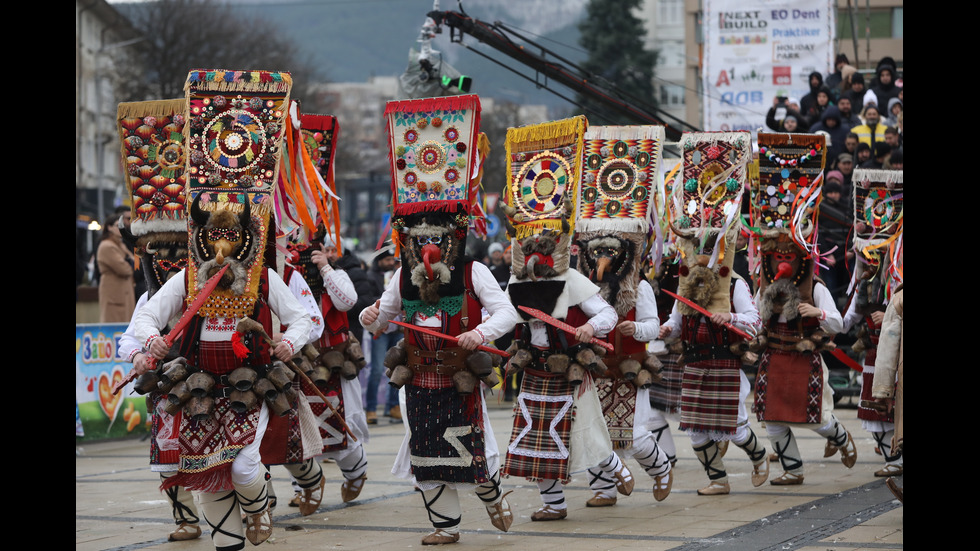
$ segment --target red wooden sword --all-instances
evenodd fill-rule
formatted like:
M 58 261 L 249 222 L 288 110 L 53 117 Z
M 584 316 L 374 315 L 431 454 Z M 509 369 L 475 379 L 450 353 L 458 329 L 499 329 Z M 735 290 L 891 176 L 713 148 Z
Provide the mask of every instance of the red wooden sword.
M 563 330 L 573 335 L 576 334 L 577 328 L 572 326 L 553 317 L 538 309 L 522 306 L 518 306 L 518 308 L 537 319 L 555 327 Z M 602 346 L 611 352 L 615 352 L 614 345 L 595 337 L 589 342 Z
M 198 295 L 187 308 L 181 317 L 170 332 L 163 337 L 168 346 L 172 346 L 173 342 L 182 334 L 191 320 L 206 301 L 230 265 L 226 263 L 215 275 L 208 279 Z M 128 373 L 126 377 L 113 386 L 113 395 L 117 394 L 122 388 L 138 376 L 135 368 Z M 155 369 L 156 359 L 149 357 L 150 365 L 150 369 Z
M 427 328 L 421 327 L 406 323 L 395 321 L 390 321 L 388 322 L 398 325 L 410 330 L 436 337 L 454 343 L 458 343 L 458 338 L 435 331 Z M 504 351 L 483 345 L 479 345 L 477 349 L 500 356 L 504 358 L 510 358 L 510 355 Z
M 712 314 L 709 311 L 690 300 L 680 296 L 666 289 L 660 289 L 678 300 L 710 318 Z M 747 340 L 753 340 L 753 337 L 747 333 L 738 329 L 732 323 L 725 323 L 724 326 L 737 335 Z

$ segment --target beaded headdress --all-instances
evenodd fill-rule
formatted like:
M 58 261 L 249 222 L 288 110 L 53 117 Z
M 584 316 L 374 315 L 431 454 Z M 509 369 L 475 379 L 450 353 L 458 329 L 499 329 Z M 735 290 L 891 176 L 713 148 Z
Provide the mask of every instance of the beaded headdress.
M 699 132 L 683 134 L 680 143 L 682 151 L 682 169 L 672 188 L 668 215 L 671 228 L 678 238 L 676 242 L 681 264 L 679 270 L 681 295 L 689 287 L 688 282 L 701 277 L 712 278 L 711 294 L 697 301 L 714 313 L 730 311 L 730 293 L 731 269 L 734 257 L 742 195 L 747 183 L 747 166 L 751 156 L 751 135 L 747 132 Z
M 813 263 L 817 235 L 816 228 L 819 206 L 822 196 L 823 172 L 825 161 L 825 136 L 817 134 L 759 133 L 759 179 L 751 191 L 752 203 L 752 223 L 762 256 L 760 290 L 764 289 L 777 278 L 778 269 L 781 262 L 792 266 L 792 273 L 787 276 L 799 290 L 804 301 L 812 300 L 811 293 L 814 274 Z M 792 255 L 792 261 L 785 262 L 787 255 Z
M 202 315 L 241 317 L 251 314 L 258 296 L 264 253 L 272 223 L 273 195 L 277 182 L 292 79 L 288 73 L 259 71 L 195 70 L 190 72 L 185 86 L 189 120 L 185 132 L 188 149 L 188 182 L 191 211 L 188 302 L 193 300 L 207 275 L 201 268 L 207 261 L 204 244 L 209 237 L 202 223 L 223 212 L 240 219 L 241 245 L 233 256 L 236 261 L 235 284 L 230 288 L 217 288 L 200 311 Z

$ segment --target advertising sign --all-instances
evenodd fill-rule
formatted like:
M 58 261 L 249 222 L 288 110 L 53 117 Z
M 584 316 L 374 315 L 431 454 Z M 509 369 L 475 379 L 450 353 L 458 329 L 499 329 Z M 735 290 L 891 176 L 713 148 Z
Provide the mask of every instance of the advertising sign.
M 835 13 L 832 0 L 706 0 L 703 23 L 704 45 L 703 79 L 704 85 L 704 129 L 715 131 L 749 130 L 754 133 L 765 124 L 766 113 L 773 106 L 774 97 L 783 96 L 799 99 L 809 92 L 808 76 L 813 70 L 825 75 L 832 71 L 834 57 Z
M 125 437 L 148 432 L 147 425 L 149 418 L 146 411 L 145 397 L 132 393 L 132 382 L 124 388 L 114 396 L 111 390 L 116 381 L 122 380 L 133 366 L 117 355 L 119 339 L 126 330 L 126 324 L 78 324 L 76 328 L 76 437 L 85 440 L 100 440 Z

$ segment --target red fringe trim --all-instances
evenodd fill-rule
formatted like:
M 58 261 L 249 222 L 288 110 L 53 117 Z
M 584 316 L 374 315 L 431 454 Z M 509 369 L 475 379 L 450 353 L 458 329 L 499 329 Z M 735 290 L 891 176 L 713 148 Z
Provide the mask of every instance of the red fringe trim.
M 462 211 L 469 214 L 469 203 L 464 200 L 434 200 L 430 201 L 422 201 L 411 203 L 401 203 L 393 206 L 393 216 L 404 216 L 424 212 L 441 212 L 454 213 Z
M 234 488 L 231 473 L 231 462 L 207 470 L 201 473 L 189 473 L 179 472 L 163 481 L 160 486 L 161 492 L 176 486 L 181 486 L 193 491 L 198 491 L 208 493 L 215 493 L 229 490 Z
M 477 111 L 476 115 L 479 116 L 480 106 L 479 96 L 474 94 L 428 98 L 412 100 L 391 101 L 387 103 L 384 115 L 386 117 L 390 114 L 400 112 L 426 112 L 438 110 L 446 110 L 473 109 Z
M 813 147 L 819 144 L 822 148 L 825 144 L 825 139 L 822 135 L 806 134 L 798 134 L 776 133 L 770 134 L 764 133 L 760 133 L 758 137 L 759 145 L 771 145 L 780 146 L 789 145 L 791 140 L 793 146 L 806 147 Z

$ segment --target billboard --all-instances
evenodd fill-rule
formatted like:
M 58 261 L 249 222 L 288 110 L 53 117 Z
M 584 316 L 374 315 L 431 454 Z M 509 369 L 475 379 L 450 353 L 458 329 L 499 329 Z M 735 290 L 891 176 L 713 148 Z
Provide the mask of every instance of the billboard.
M 147 433 L 149 418 L 147 414 L 145 397 L 132 393 L 133 383 L 129 384 L 114 396 L 111 391 L 113 385 L 124 378 L 133 366 L 117 355 L 119 339 L 127 328 L 126 324 L 76 324 L 76 438 L 82 440 L 97 440 L 128 437 Z
M 834 57 L 835 13 L 832 0 L 705 0 L 703 25 L 704 47 L 703 77 L 704 88 L 703 111 L 704 129 L 715 131 L 747 130 L 753 132 L 765 126 L 766 113 L 773 105 L 773 99 L 778 96 L 800 98 L 809 92 L 808 75 L 815 70 L 825 76 L 832 71 Z

